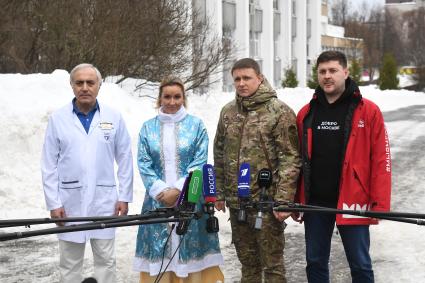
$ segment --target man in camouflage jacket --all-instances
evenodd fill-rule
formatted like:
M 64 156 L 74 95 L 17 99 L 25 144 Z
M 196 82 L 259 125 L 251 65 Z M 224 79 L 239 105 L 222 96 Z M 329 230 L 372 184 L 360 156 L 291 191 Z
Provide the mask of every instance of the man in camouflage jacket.
M 267 168 L 272 171 L 273 183 L 267 191 L 268 196 L 275 201 L 293 201 L 301 163 L 298 151 L 298 142 L 295 113 L 284 103 L 278 99 L 276 93 L 261 73 L 257 62 L 249 58 L 245 58 L 236 62 L 231 71 L 236 91 L 236 98 L 222 108 L 214 142 L 214 158 L 217 182 L 217 196 L 216 209 L 225 211 L 225 205 L 230 208 L 230 216 L 232 231 L 232 240 L 235 245 L 238 257 L 242 265 L 242 277 L 241 282 L 261 282 L 263 270 L 265 282 L 286 282 L 283 259 L 284 237 L 284 220 L 291 214 L 284 212 L 266 212 L 264 216 L 261 230 L 254 229 L 253 224 L 258 211 L 253 208 L 247 208 L 247 223 L 238 222 L 238 210 L 240 206 L 237 189 L 237 182 L 240 165 L 245 162 L 250 164 L 250 187 L 252 200 L 259 201 L 260 189 L 257 183 L 257 174 L 260 169 Z

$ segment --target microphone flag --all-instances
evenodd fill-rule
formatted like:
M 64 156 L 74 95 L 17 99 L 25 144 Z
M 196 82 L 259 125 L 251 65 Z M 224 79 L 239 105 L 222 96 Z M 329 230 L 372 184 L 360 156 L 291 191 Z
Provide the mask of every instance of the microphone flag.
M 239 203 L 240 207 L 238 213 L 238 222 L 245 223 L 247 222 L 246 207 L 248 206 L 250 198 L 250 164 L 245 162 L 240 165 L 238 179 L 238 191 Z
M 195 208 L 201 194 L 202 188 L 202 170 L 197 169 L 192 172 L 187 192 L 186 196 L 183 198 L 182 205 L 179 206 L 181 214 L 182 215 L 188 214 L 195 211 Z M 191 220 L 182 220 L 184 221 L 179 221 L 176 230 L 176 235 L 182 235 L 186 234 Z
M 240 167 L 238 179 L 238 197 L 241 198 L 245 198 L 250 196 L 250 164 L 245 162 L 240 165 Z
M 206 223 L 206 229 L 208 233 L 216 233 L 219 231 L 219 227 L 218 218 L 214 216 L 215 211 L 214 210 L 214 205 L 216 201 L 216 185 L 215 174 L 213 166 L 209 164 L 205 164 L 203 167 L 203 194 L 205 201 L 204 210 L 209 216 Z
M 177 208 L 178 207 L 183 204 L 184 200 L 185 201 L 187 202 L 187 198 L 189 185 L 192 175 L 192 172 L 189 172 L 189 174 L 186 178 L 181 192 L 176 203 Z
M 197 169 L 193 171 L 189 185 L 188 194 L 188 199 L 187 197 L 188 202 L 194 204 L 195 206 L 200 197 L 202 190 L 202 182 L 203 184 L 202 175 L 202 171 L 198 169 Z
M 204 164 L 203 167 L 203 195 L 206 203 L 212 202 L 215 203 L 216 201 L 216 179 L 214 169 L 212 165 L 210 164 Z

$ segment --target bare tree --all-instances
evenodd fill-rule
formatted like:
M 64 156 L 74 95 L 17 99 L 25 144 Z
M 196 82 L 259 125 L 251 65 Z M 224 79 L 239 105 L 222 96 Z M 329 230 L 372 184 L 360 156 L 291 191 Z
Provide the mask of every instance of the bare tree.
M 410 12 L 405 15 L 406 19 L 408 19 L 409 27 L 408 41 L 406 49 L 408 57 L 410 61 L 416 68 L 416 73 L 414 77 L 417 83 L 417 89 L 422 91 L 425 87 L 425 54 L 423 51 L 425 44 L 425 8 L 422 7 L 417 10 Z
M 405 43 L 403 39 L 404 33 L 402 27 L 402 18 L 398 13 L 394 13 L 390 10 L 386 8 L 385 15 L 385 21 L 383 37 L 383 49 L 384 53 L 389 53 L 393 54 L 397 62 L 402 65 L 406 64 L 406 60 L 405 53 L 402 51 L 405 47 Z
M 362 38 L 363 40 L 363 56 L 362 65 L 368 70 L 369 76 L 369 81 L 372 82 L 374 77 L 375 70 L 379 68 L 383 54 L 382 42 L 382 38 L 384 23 L 384 15 L 382 7 L 378 6 L 371 8 L 364 1 L 361 6 L 362 12 L 354 12 L 348 19 L 345 25 L 345 33 L 347 37 Z
M 95 1 L 85 0 L 66 1 L 62 0 L 45 0 L 41 1 L 33 0 L 0 0 L 0 5 L 5 8 L 2 17 L 3 22 L 0 28 L 0 37 L 5 36 L 5 39 L 0 46 L 0 56 L 9 63 L 8 67 L 0 65 L 2 72 L 7 67 L 11 71 L 27 73 L 32 72 L 47 72 L 59 68 L 67 69 L 82 61 L 92 61 L 94 56 L 93 47 L 96 41 L 92 29 L 93 25 Z
M 145 0 L 141 1 L 127 0 L 42 0 L 0 0 L 1 9 L 0 14 L 0 72 L 49 72 L 57 68 L 69 69 L 80 62 L 89 62 L 98 66 L 104 75 L 122 75 L 116 82 L 120 82 L 130 77 L 141 78 L 151 81 L 158 81 L 167 74 L 181 75 L 188 83 L 190 88 L 196 88 L 205 83 L 210 75 L 218 70 L 221 65 L 231 54 L 230 44 L 221 44 L 221 39 L 211 34 L 207 20 L 200 25 L 195 21 L 196 11 L 192 12 L 190 1 L 172 0 Z
M 384 17 L 384 12 L 382 8 L 378 6 L 372 9 L 369 19 L 366 23 L 367 27 L 364 34 L 365 47 L 364 50 L 364 64 L 367 68 L 369 73 L 369 81 L 372 82 L 375 74 L 375 70 L 379 68 L 381 64 L 381 59 L 384 53 L 383 46 L 384 24 L 385 26 Z
M 350 10 L 350 4 L 349 0 L 333 0 L 333 2 L 331 8 L 331 23 L 337 25 L 341 26 L 345 26 L 347 20 L 349 16 Z
M 188 9 L 186 1 L 173 0 L 160 1 L 155 0 L 150 4 L 158 6 L 157 13 L 154 17 L 158 22 L 149 19 L 151 24 L 157 28 L 155 32 L 156 39 L 151 42 L 156 44 L 145 52 L 149 55 L 143 63 L 147 61 L 153 62 L 147 65 L 151 68 L 148 74 L 144 74 L 137 76 L 145 78 L 152 81 L 159 81 L 164 75 L 175 74 L 184 77 L 189 89 L 195 89 L 205 84 L 210 76 L 219 70 L 220 66 L 231 57 L 231 44 L 223 44 L 220 38 L 212 33 L 210 23 L 207 19 L 201 19 L 199 11 L 195 9 Z M 139 66 L 131 71 L 135 72 L 143 71 L 143 66 Z M 132 73 L 126 77 L 135 76 Z M 191 70 L 188 75 L 187 70 Z
M 193 28 L 192 32 L 194 38 L 192 48 L 193 55 L 192 58 L 192 75 L 187 78 L 186 81 L 189 85 L 188 89 L 193 89 L 202 88 L 209 84 L 215 83 L 215 81 L 209 81 L 212 75 L 222 71 L 221 67 L 225 64 L 226 61 L 232 59 L 232 41 L 227 40 L 220 37 L 212 32 L 211 22 L 207 18 L 202 17 L 202 13 L 198 10 L 194 10 L 192 13 L 192 18 Z
M 0 4 L 2 8 L 0 12 L 1 23 L 0 42 L 0 66 L 2 70 L 7 72 L 17 70 L 24 73 L 32 69 L 38 70 L 38 58 L 40 55 L 40 38 L 43 31 L 43 23 L 37 14 L 31 14 L 37 4 L 35 1 L 6 1 L 2 0 Z M 14 11 L 20 11 L 19 14 Z

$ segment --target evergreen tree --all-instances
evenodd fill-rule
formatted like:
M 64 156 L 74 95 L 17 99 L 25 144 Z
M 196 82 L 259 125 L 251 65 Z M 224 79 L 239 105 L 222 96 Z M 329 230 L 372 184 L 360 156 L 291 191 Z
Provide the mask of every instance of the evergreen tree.
M 315 64 L 314 66 L 313 64 L 311 77 L 308 81 L 307 84 L 309 88 L 316 89 L 319 84 L 318 82 L 317 69 L 317 64 Z
M 355 81 L 357 85 L 359 85 L 361 80 L 361 67 L 359 63 L 356 59 L 353 59 L 349 68 L 350 77 Z
M 397 64 L 394 57 L 391 53 L 386 53 L 383 58 L 383 62 L 381 67 L 380 70 L 380 74 L 378 82 L 379 83 L 379 87 L 381 90 L 392 89 L 397 89 L 399 81 L 397 77 Z
M 288 67 L 288 68 L 284 70 L 284 78 L 282 81 L 282 87 L 286 87 L 293 88 L 297 87 L 299 82 L 298 81 L 296 77 L 296 75 L 294 71 L 291 67 Z

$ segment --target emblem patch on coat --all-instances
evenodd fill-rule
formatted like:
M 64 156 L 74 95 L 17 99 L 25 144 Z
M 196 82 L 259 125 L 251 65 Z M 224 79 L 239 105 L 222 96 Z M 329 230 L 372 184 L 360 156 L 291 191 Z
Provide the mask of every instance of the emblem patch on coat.
M 100 122 L 99 124 L 99 128 L 102 130 L 110 130 L 114 129 L 113 123 L 109 122 Z
M 112 122 L 100 122 L 99 124 L 99 128 L 100 128 L 104 136 L 105 141 L 109 141 L 109 140 L 111 136 L 111 132 L 114 128 L 114 126 Z

